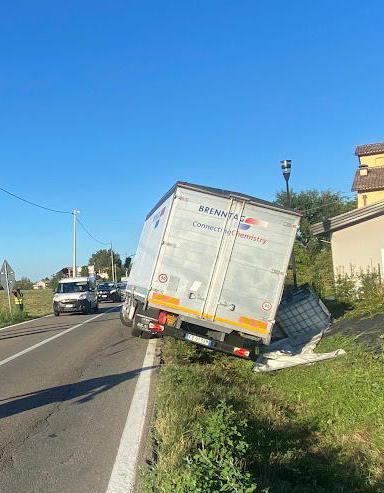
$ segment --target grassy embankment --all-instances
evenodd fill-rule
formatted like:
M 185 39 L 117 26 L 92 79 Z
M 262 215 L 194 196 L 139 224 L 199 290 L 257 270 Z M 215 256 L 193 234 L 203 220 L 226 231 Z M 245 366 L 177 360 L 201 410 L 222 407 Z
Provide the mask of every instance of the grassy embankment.
M 157 407 L 154 425 L 154 464 L 146 475 L 147 491 L 159 493 L 204 492 L 254 492 L 284 493 L 379 492 L 384 491 L 383 479 L 384 453 L 384 355 L 370 353 L 353 339 L 336 335 L 325 339 L 319 344 L 319 351 L 327 351 L 342 347 L 348 355 L 310 366 L 293 368 L 270 374 L 254 374 L 251 363 L 197 349 L 190 345 L 169 339 L 164 340 L 163 355 L 165 364 L 161 371 L 158 384 Z
M 9 312 L 7 293 L 4 291 L 0 291 L 0 327 L 6 326 L 26 320 L 46 315 L 52 312 L 52 291 L 48 289 L 44 290 L 34 290 L 24 291 L 24 312 L 20 313 L 14 304 L 13 297 L 11 298 L 12 308 L 12 316 Z

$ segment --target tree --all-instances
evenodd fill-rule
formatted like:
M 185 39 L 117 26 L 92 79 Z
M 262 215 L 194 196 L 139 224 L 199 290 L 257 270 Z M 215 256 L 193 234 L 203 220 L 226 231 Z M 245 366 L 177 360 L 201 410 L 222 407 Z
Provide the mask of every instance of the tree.
M 321 249 L 321 245 L 317 239 L 312 234 L 310 228 L 312 224 L 326 220 L 332 217 L 349 211 L 357 207 L 356 199 L 351 199 L 345 198 L 341 192 L 334 192 L 330 190 L 320 191 L 312 189 L 299 192 L 291 192 L 291 208 L 297 210 L 303 214 L 300 224 L 300 228 L 298 236 L 303 245 L 308 245 L 311 249 L 315 248 L 317 250 Z M 288 207 L 286 191 L 279 191 L 276 196 L 276 203 Z
M 124 268 L 126 272 L 126 273 L 128 276 L 130 272 L 132 267 L 132 257 L 126 257 L 125 261 L 124 262 Z
M 60 280 L 61 279 L 65 276 L 64 275 L 62 271 L 60 271 L 55 274 L 53 274 L 49 280 L 49 287 L 54 291 L 55 291 L 57 287 Z
M 27 290 L 33 289 L 33 282 L 27 277 L 22 277 L 20 280 L 16 281 L 15 286 L 16 289 Z
M 310 283 L 315 289 L 319 295 L 327 295 L 332 294 L 334 288 L 333 283 L 332 260 L 330 245 L 328 242 L 329 237 L 325 236 L 326 241 L 324 242 L 313 236 L 310 229 L 312 224 L 326 220 L 332 217 L 349 211 L 357 207 L 356 200 L 345 198 L 342 193 L 328 190 L 323 191 L 313 190 L 307 190 L 299 192 L 291 192 L 291 208 L 298 210 L 303 214 L 294 248 L 297 270 L 297 275 L 299 284 Z M 288 206 L 286 192 L 282 191 L 277 193 L 276 198 L 276 203 L 284 206 Z M 291 276 L 286 280 L 289 284 Z
M 89 265 L 95 265 L 95 273 L 107 272 L 110 279 L 112 279 L 111 258 L 111 249 L 101 249 L 96 252 L 90 257 L 89 261 Z M 113 251 L 114 262 L 116 266 L 117 278 L 121 277 L 121 272 L 122 262 L 120 256 L 117 252 Z

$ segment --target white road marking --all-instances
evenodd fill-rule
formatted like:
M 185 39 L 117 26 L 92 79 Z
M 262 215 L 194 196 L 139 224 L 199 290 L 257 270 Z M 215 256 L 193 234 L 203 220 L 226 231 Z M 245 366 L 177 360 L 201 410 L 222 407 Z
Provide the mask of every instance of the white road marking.
M 141 372 L 138 378 L 124 429 L 122 435 L 118 451 L 106 493 L 132 493 L 134 490 L 137 465 L 138 455 L 146 417 L 152 370 L 150 369 Z M 154 339 L 149 341 L 142 367 L 148 368 L 153 367 L 156 355 L 155 352 L 157 340 Z
M 15 327 L 21 325 L 39 320 L 40 320 L 44 318 L 53 317 L 53 313 L 42 317 L 32 318 L 28 320 L 18 323 L 4 327 L 0 328 L 0 332 L 1 331 Z
M 90 322 L 100 317 L 101 317 L 115 308 L 111 308 L 105 312 L 88 319 L 81 323 L 67 329 L 46 339 L 23 350 L 19 352 L 0 361 L 0 367 L 19 357 L 52 341 Z

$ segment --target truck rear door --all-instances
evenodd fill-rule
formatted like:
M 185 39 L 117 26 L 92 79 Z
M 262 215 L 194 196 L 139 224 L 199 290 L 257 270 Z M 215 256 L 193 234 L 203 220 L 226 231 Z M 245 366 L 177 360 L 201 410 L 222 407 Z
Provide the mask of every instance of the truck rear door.
M 224 239 L 208 294 L 205 308 L 206 316 L 217 322 L 245 333 L 259 337 L 268 343 L 273 325 L 276 311 L 279 304 L 286 272 L 299 221 L 298 216 L 233 199 L 232 206 L 233 210 L 242 211 L 239 222 L 233 217 L 228 228 L 229 232 Z
M 152 288 L 149 299 L 150 304 L 199 319 L 205 318 L 204 309 L 215 272 L 225 228 L 228 221 L 229 200 L 225 197 L 219 197 L 194 190 L 179 188 L 176 192 L 163 242 L 152 281 Z

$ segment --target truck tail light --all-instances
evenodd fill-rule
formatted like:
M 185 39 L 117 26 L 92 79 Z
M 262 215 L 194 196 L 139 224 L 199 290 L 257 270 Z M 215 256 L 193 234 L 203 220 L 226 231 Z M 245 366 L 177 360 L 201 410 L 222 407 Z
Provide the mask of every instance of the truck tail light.
M 249 357 L 250 351 L 243 348 L 235 347 L 233 350 L 233 354 L 240 357 Z
M 149 325 L 149 329 L 155 332 L 163 332 L 164 330 L 164 326 L 158 323 L 150 322 Z
M 158 317 L 158 323 L 162 325 L 167 325 L 174 326 L 177 320 L 178 317 L 179 316 L 165 311 L 160 311 Z
M 163 311 L 160 311 L 158 317 L 158 323 L 162 325 L 166 324 L 167 322 L 167 312 Z

